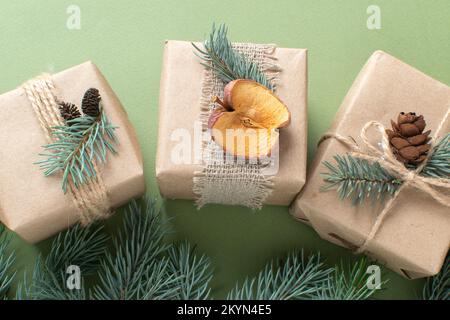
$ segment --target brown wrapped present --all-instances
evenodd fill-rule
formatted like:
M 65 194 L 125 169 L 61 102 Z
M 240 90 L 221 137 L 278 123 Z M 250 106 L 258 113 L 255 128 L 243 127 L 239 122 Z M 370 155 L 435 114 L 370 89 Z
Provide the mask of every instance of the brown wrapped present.
M 54 75 L 38 78 L 17 89 L 0 96 L 0 160 L 0 220 L 10 229 L 14 231 L 27 241 L 35 243 L 69 227 L 80 219 L 80 208 L 98 208 L 93 211 L 100 214 L 98 210 L 109 211 L 145 193 L 145 185 L 142 158 L 135 132 L 127 117 L 126 113 L 110 86 L 95 65 L 89 62 Z M 58 122 L 56 100 L 75 104 L 79 106 L 84 94 L 90 88 L 98 89 L 102 99 L 103 110 L 111 122 L 118 127 L 116 131 L 117 141 L 117 155 L 108 154 L 107 163 L 97 165 L 98 182 L 90 184 L 85 193 L 77 192 L 75 200 L 71 193 L 64 194 L 61 187 L 61 173 L 46 177 L 36 163 L 42 159 L 43 146 L 49 143 L 49 126 L 45 125 L 45 120 Z M 108 212 L 101 212 L 105 217 Z M 89 217 L 92 221 L 97 217 Z
M 291 207 L 291 214 L 299 219 L 308 221 L 321 237 L 336 244 L 358 251 L 363 251 L 400 274 L 410 279 L 431 276 L 437 274 L 441 268 L 450 245 L 450 219 L 447 194 L 448 190 L 431 185 L 427 188 L 420 177 L 414 174 L 412 170 L 404 172 L 405 168 L 395 157 L 377 150 L 389 150 L 389 140 L 380 125 L 374 125 L 374 120 L 382 124 L 386 129 L 390 128 L 392 118 L 396 127 L 397 114 L 412 112 L 423 115 L 426 121 L 426 128 L 437 141 L 449 133 L 450 88 L 389 55 L 378 50 L 371 57 L 357 78 L 341 106 L 328 136 L 320 145 L 313 163 L 310 169 L 308 183 Z M 368 200 L 356 205 L 349 199 L 340 200 L 336 188 L 324 190 L 324 173 L 328 172 L 324 162 L 335 163 L 334 155 L 345 156 L 354 142 L 345 142 L 349 136 L 363 149 L 373 146 L 372 152 L 379 155 L 379 164 L 390 172 L 395 172 L 408 181 L 394 196 L 381 201 L 372 202 Z M 412 154 L 417 149 L 427 148 L 422 140 L 422 147 L 410 148 Z M 369 128 L 378 126 L 380 130 L 376 132 Z M 361 134 L 364 127 L 368 129 L 365 136 Z M 419 133 L 423 128 L 411 128 Z M 393 166 L 389 169 L 389 158 Z M 394 145 L 391 150 L 398 152 Z M 334 139 L 337 135 L 342 141 Z M 367 149 L 360 154 L 367 154 Z M 405 157 L 412 156 L 404 153 Z
M 200 199 L 202 193 L 196 185 L 198 175 L 204 168 L 197 151 L 203 142 L 196 140 L 202 126 L 197 124 L 202 117 L 202 104 L 211 97 L 205 95 L 205 79 L 209 75 L 194 52 L 192 43 L 180 41 L 166 41 L 165 48 L 160 93 L 158 147 L 156 163 L 156 175 L 161 194 L 168 199 Z M 291 125 L 280 130 L 278 171 L 271 176 L 267 185 L 260 186 L 266 194 L 257 199 L 265 204 L 280 205 L 289 205 L 304 185 L 306 176 L 307 130 L 306 100 L 307 96 L 307 51 L 303 49 L 271 48 L 265 45 L 263 50 L 271 50 L 269 59 L 278 65 L 279 69 L 276 93 L 287 106 L 291 114 Z M 241 176 L 236 172 L 230 173 L 224 169 L 225 174 L 202 196 L 210 200 L 201 200 L 202 204 L 209 203 L 217 203 L 241 205 L 252 207 L 261 207 L 250 200 L 245 192 L 255 187 L 254 181 L 258 179 Z M 181 162 L 174 161 L 174 155 L 180 142 L 180 137 L 183 133 L 192 139 L 187 152 L 188 156 L 186 160 Z M 222 182 L 231 181 L 238 175 L 242 183 L 238 188 L 231 184 L 223 186 Z M 252 53 L 252 48 L 242 47 L 251 56 L 259 57 L 264 54 Z M 244 190 L 238 189 L 247 181 Z

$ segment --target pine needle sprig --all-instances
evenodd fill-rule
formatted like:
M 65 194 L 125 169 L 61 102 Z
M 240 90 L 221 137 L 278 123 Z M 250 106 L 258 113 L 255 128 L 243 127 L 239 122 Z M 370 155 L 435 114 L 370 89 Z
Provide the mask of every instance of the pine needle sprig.
M 327 191 L 336 187 L 339 195 L 340 199 L 350 198 L 355 206 L 362 203 L 367 199 L 371 199 L 374 203 L 375 200 L 383 199 L 386 195 L 393 196 L 403 182 L 399 179 L 393 176 L 378 163 L 371 163 L 364 159 L 357 158 L 350 155 L 342 156 L 338 155 L 334 157 L 336 164 L 325 161 L 324 164 L 329 171 L 321 174 L 326 184 L 322 187 L 322 191 Z
M 11 239 L 11 237 L 7 234 L 4 226 L 0 224 L 0 300 L 4 300 L 8 298 L 8 293 L 10 289 L 16 273 L 12 271 L 12 269 L 15 259 L 15 252 L 7 253 L 8 249 Z
M 444 264 L 439 274 L 433 277 L 428 278 L 424 287 L 422 294 L 422 300 L 443 300 L 450 301 L 450 253 L 446 259 Z
M 366 300 L 372 298 L 375 293 L 380 289 L 376 288 L 370 288 L 367 284 L 370 275 L 367 272 L 369 265 L 367 258 L 362 258 L 357 262 L 346 265 L 342 262 L 338 265 L 336 265 L 326 284 L 317 289 L 317 291 L 312 296 L 313 299 L 322 300 Z M 383 281 L 379 284 L 381 288 L 387 281 Z
M 83 276 L 93 275 L 99 266 L 101 260 L 105 254 L 109 236 L 105 233 L 103 225 L 91 225 L 86 227 L 76 224 L 65 232 L 59 233 L 54 240 L 49 253 L 46 259 L 46 264 L 54 274 L 66 269 L 69 265 L 76 265 L 81 269 Z
M 204 43 L 204 49 L 202 49 L 193 43 L 197 56 L 203 61 L 202 65 L 207 68 L 212 70 L 225 84 L 238 79 L 244 79 L 253 80 L 263 85 L 272 90 L 274 89 L 273 81 L 266 76 L 262 71 L 259 65 L 248 59 L 243 55 L 234 50 L 232 44 L 228 39 L 228 28 L 224 25 L 220 25 L 218 29 L 213 25 L 212 31 L 208 39 Z
M 195 254 L 195 247 L 192 247 L 187 241 L 170 248 L 168 254 L 170 262 L 170 268 L 169 273 L 175 276 L 177 280 L 177 286 L 179 289 L 176 296 L 176 299 L 183 300 L 204 300 L 209 298 L 211 289 L 209 285 L 213 277 L 210 260 L 204 255 L 198 257 Z
M 115 131 L 117 127 L 111 124 L 101 107 L 98 117 L 94 117 L 86 115 L 67 121 L 67 125 L 55 127 L 52 133 L 57 141 L 44 146 L 45 152 L 39 155 L 47 158 L 41 161 L 36 162 L 44 172 L 45 176 L 50 176 L 63 171 L 62 188 L 65 194 L 71 181 L 76 188 L 96 177 L 96 172 L 94 162 L 105 163 L 107 152 L 116 153 L 116 140 Z
M 450 178 L 450 134 L 447 134 L 436 146 L 429 160 L 422 171 L 421 174 L 428 177 L 437 178 Z
M 16 300 L 52 300 L 56 301 L 63 300 L 86 300 L 86 291 L 83 278 L 81 278 L 81 289 L 68 289 L 65 279 L 67 275 L 66 275 L 65 271 L 59 271 L 55 272 L 46 262 L 42 256 L 38 256 L 37 260 L 36 260 L 30 281 L 25 274 L 24 281 L 19 286 L 16 295 Z
M 330 268 L 325 267 L 319 254 L 312 255 L 308 257 L 305 256 L 303 251 L 290 253 L 284 262 L 279 263 L 271 262 L 260 273 L 257 278 L 252 279 L 248 279 L 241 285 L 238 284 L 229 294 L 227 300 L 291 300 L 308 299 L 325 283 L 333 270 Z
M 155 299 L 166 299 L 174 294 L 169 288 L 177 279 L 170 276 L 163 281 L 165 277 L 160 272 L 167 272 L 168 261 L 156 262 L 169 247 L 162 242 L 165 234 L 161 215 L 154 202 L 147 199 L 145 208 L 135 201 L 131 203 L 125 216 L 124 225 L 114 242 L 115 255 L 108 253 L 101 266 L 99 273 L 100 283 L 93 288 L 93 299 L 106 300 Z M 150 298 L 149 292 L 153 292 Z
M 103 226 L 97 225 L 92 225 L 88 227 L 83 227 L 76 225 L 61 233 L 53 240 L 49 254 L 45 258 L 41 255 L 37 257 L 30 281 L 26 275 L 23 284 L 18 288 L 17 295 L 17 299 L 38 300 L 83 300 L 87 298 L 87 293 L 84 287 L 84 277 L 92 274 L 98 267 L 102 258 L 105 254 L 108 237 L 103 231 Z M 66 272 L 69 266 L 76 266 L 80 268 L 81 274 L 82 288 L 71 290 L 67 287 L 66 281 L 68 276 Z

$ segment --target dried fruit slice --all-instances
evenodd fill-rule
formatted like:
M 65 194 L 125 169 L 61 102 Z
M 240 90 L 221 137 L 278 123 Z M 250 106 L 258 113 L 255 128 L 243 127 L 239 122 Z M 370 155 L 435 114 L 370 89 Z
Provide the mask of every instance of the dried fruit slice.
M 211 129 L 213 140 L 221 146 L 227 152 L 235 156 L 248 158 L 258 158 L 269 156 L 274 145 L 277 143 L 279 135 L 277 129 L 288 126 L 290 122 L 290 114 L 287 108 L 282 101 L 267 88 L 254 81 L 248 80 L 236 80 L 228 84 L 224 89 L 224 102 L 217 98 L 214 100 L 222 106 L 214 111 L 209 120 L 209 128 Z

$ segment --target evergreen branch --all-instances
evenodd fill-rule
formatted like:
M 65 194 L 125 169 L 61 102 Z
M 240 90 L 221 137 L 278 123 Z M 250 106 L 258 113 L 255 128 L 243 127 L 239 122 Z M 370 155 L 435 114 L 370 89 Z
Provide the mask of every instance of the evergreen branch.
M 15 272 L 12 272 L 12 266 L 15 260 L 15 256 L 14 252 L 8 254 L 7 251 L 11 240 L 10 236 L 6 234 L 6 230 L 4 226 L 0 224 L 0 300 L 4 300 L 7 299 L 10 288 L 13 280 L 15 276 Z
M 103 255 L 106 253 L 106 244 L 108 237 L 103 232 L 103 226 L 92 226 L 84 228 L 78 225 L 76 225 L 71 228 L 61 233 L 53 240 L 50 251 L 45 259 L 41 256 L 37 257 L 31 279 L 29 284 L 26 275 L 24 283 L 18 288 L 17 299 L 47 300 L 63 300 L 86 299 L 86 293 L 83 278 L 93 273 L 97 268 Z M 81 289 L 72 289 L 67 288 L 66 280 L 67 276 L 66 272 L 67 267 L 72 265 L 80 267 L 82 279 Z
M 50 176 L 63 171 L 62 188 L 66 194 L 69 183 L 73 182 L 76 188 L 96 177 L 96 173 L 94 162 L 105 163 L 107 151 L 116 154 L 116 139 L 114 131 L 118 128 L 110 123 L 102 108 L 97 117 L 87 115 L 67 121 L 67 125 L 55 127 L 52 133 L 57 141 L 44 146 L 45 153 L 39 154 L 47 159 L 36 162 L 44 172 L 45 176 Z
M 93 225 L 86 227 L 77 224 L 67 230 L 61 233 L 54 239 L 49 253 L 46 259 L 46 264 L 53 273 L 57 273 L 66 270 L 69 265 L 77 265 L 81 270 L 83 275 L 86 276 L 94 274 L 100 264 L 100 260 L 102 259 L 106 252 L 107 243 L 109 236 L 103 232 L 105 227 L 98 225 Z
M 145 277 L 142 280 L 136 279 L 142 282 L 141 286 L 143 286 L 136 291 L 137 293 L 135 299 L 140 300 L 168 300 L 177 299 L 179 292 L 178 282 L 180 279 L 174 274 L 167 273 L 171 267 L 171 263 L 168 258 L 165 257 L 160 260 L 153 261 L 144 273 Z
M 393 176 L 378 163 L 371 163 L 363 159 L 352 157 L 351 155 L 343 156 L 338 155 L 334 157 L 336 165 L 326 161 L 323 163 L 329 172 L 322 173 L 323 178 L 326 183 L 322 188 L 323 192 L 337 187 L 337 191 L 339 195 L 340 199 L 350 198 L 355 206 L 370 198 L 373 201 L 383 199 L 386 195 L 393 196 L 398 189 L 402 185 L 402 181 Z
M 447 134 L 436 146 L 429 160 L 426 164 L 421 174 L 428 177 L 437 178 L 450 178 L 450 134 Z
M 371 298 L 375 294 L 378 289 L 376 288 L 371 288 L 367 285 L 370 275 L 366 273 L 369 265 L 367 258 L 362 258 L 355 264 L 350 264 L 346 266 L 342 263 L 334 268 L 334 272 L 330 276 L 326 284 L 317 290 L 317 291 L 312 297 L 313 299 L 324 300 L 366 300 Z M 388 281 L 385 281 L 379 284 L 383 285 Z
M 439 274 L 433 277 L 428 278 L 425 285 L 423 290 L 422 297 L 425 300 L 446 300 L 446 301 L 450 300 L 450 253 L 447 257 L 443 267 Z
M 177 280 L 171 277 L 161 285 L 162 272 L 166 272 L 165 261 L 157 263 L 154 261 L 169 248 L 162 243 L 165 233 L 162 224 L 162 218 L 153 201 L 146 201 L 145 209 L 134 200 L 130 205 L 125 216 L 124 225 L 118 236 L 114 241 L 115 255 L 108 253 L 102 262 L 99 274 L 100 283 L 93 288 L 93 299 L 104 299 L 123 300 L 149 298 L 156 299 L 163 299 L 172 295 L 164 289 Z M 146 290 L 156 293 L 150 297 Z M 154 286 L 160 283 L 161 287 Z
M 81 288 L 71 290 L 67 288 L 67 284 L 65 280 L 66 275 L 65 270 L 63 271 L 54 272 L 52 269 L 40 255 L 38 257 L 35 263 L 30 283 L 28 283 L 27 275 L 26 274 L 23 283 L 19 285 L 16 295 L 16 300 L 86 300 L 86 291 L 83 278 L 81 280 Z
M 241 286 L 237 285 L 228 295 L 228 300 L 291 300 L 308 299 L 317 292 L 317 291 L 327 280 L 332 270 L 324 266 L 319 255 L 312 255 L 306 259 L 303 252 L 294 252 L 289 255 L 285 261 L 278 264 L 272 262 L 267 265 L 263 271 L 261 271 L 258 277 L 253 279 L 247 279 Z
M 192 44 L 197 52 L 196 53 L 199 58 L 203 61 L 202 65 L 207 68 L 212 70 L 225 84 L 238 79 L 246 79 L 253 80 L 263 85 L 272 90 L 274 89 L 272 79 L 268 79 L 261 69 L 259 65 L 246 58 L 245 56 L 235 51 L 227 36 L 228 30 L 225 25 L 221 25 L 217 30 L 213 24 L 213 28 L 208 40 L 204 41 L 204 49 L 200 49 L 196 44 Z
M 195 257 L 195 249 L 188 242 L 184 242 L 179 245 L 171 247 L 169 250 L 170 268 L 169 273 L 174 275 L 178 280 L 176 285 L 180 289 L 177 293 L 176 299 L 183 300 L 205 300 L 209 298 L 210 292 L 209 285 L 213 277 L 210 264 L 210 260 L 205 256 Z

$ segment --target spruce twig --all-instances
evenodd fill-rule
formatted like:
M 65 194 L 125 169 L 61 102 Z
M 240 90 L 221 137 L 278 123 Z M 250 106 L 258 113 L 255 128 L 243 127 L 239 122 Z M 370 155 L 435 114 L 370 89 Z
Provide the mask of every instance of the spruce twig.
M 87 298 L 87 293 L 84 287 L 84 281 L 82 280 L 82 288 L 71 290 L 67 287 L 66 281 L 67 275 L 67 267 L 72 265 L 80 268 L 82 279 L 87 276 L 92 274 L 98 267 L 101 259 L 106 251 L 106 245 L 108 238 L 103 231 L 103 226 L 92 225 L 88 227 L 84 228 L 79 225 L 75 226 L 61 233 L 53 240 L 50 252 L 45 258 L 41 255 L 37 258 L 30 281 L 25 274 L 25 282 L 18 288 L 17 299 L 46 300 L 83 300 Z
M 450 253 L 447 257 L 442 269 L 439 274 L 433 277 L 428 278 L 424 287 L 422 294 L 422 299 L 427 300 L 446 300 L 446 301 L 450 300 Z
M 323 163 L 329 172 L 322 173 L 323 178 L 326 183 L 321 189 L 325 191 L 336 188 L 339 195 L 340 199 L 350 198 L 354 205 L 362 204 L 368 197 L 373 201 L 383 199 L 386 195 L 393 196 L 398 189 L 402 185 L 402 181 L 391 175 L 388 171 L 381 167 L 379 163 L 371 163 L 366 160 L 354 157 L 350 155 L 342 156 L 338 155 L 334 157 L 336 165 L 326 161 Z
M 14 263 L 15 259 L 15 252 L 9 253 L 7 252 L 11 239 L 12 238 L 8 235 L 4 226 L 0 224 L 0 300 L 4 300 L 8 298 L 8 293 L 10 289 L 11 285 L 16 273 L 12 271 L 12 267 Z
M 373 163 L 363 159 L 353 157 L 349 155 L 343 156 L 338 155 L 334 157 L 336 164 L 325 161 L 324 164 L 328 171 L 322 174 L 323 178 L 326 183 L 321 189 L 325 191 L 336 188 L 339 195 L 340 199 L 350 198 L 354 205 L 362 204 L 368 198 L 372 199 L 373 204 L 377 200 L 382 200 L 387 196 L 392 196 L 404 182 L 393 176 L 377 162 Z M 420 174 L 427 177 L 446 179 L 450 178 L 450 134 L 448 134 L 437 144 L 429 160 Z M 416 169 L 412 166 L 411 170 Z
M 209 258 L 203 255 L 199 256 L 195 256 L 195 247 L 192 247 L 187 241 L 170 248 L 168 253 L 170 262 L 170 268 L 169 272 L 176 277 L 178 283 L 177 286 L 179 289 L 177 293 L 176 299 L 185 300 L 201 300 L 208 299 L 211 291 L 209 285 L 213 277 Z
M 260 66 L 234 50 L 227 36 L 228 30 L 225 25 L 221 25 L 218 29 L 213 25 L 212 31 L 208 39 L 204 43 L 204 49 L 200 48 L 193 43 L 197 56 L 203 61 L 202 65 L 207 68 L 212 70 L 225 84 L 238 79 L 244 79 L 253 80 L 263 85 L 272 90 L 274 89 L 273 81 L 266 76 L 261 70 Z
M 377 292 L 378 288 L 369 288 L 367 282 L 369 278 L 369 274 L 367 272 L 369 265 L 367 258 L 363 257 L 357 262 L 346 265 L 342 262 L 338 265 L 336 265 L 326 284 L 317 290 L 313 297 L 314 299 L 323 300 L 366 300 L 371 298 Z M 383 280 L 380 284 L 381 287 L 388 282 Z
M 41 161 L 36 162 L 44 172 L 47 177 L 63 171 L 62 184 L 63 193 L 67 193 L 69 183 L 73 183 L 76 188 L 78 188 L 96 177 L 96 172 L 94 162 L 105 163 L 107 152 L 116 153 L 116 140 L 115 131 L 117 127 L 111 124 L 99 102 L 100 97 L 94 96 L 92 91 L 97 89 L 90 89 L 86 94 L 84 104 L 89 101 L 89 104 L 83 106 L 83 110 L 88 113 L 81 117 L 72 117 L 67 114 L 69 111 L 74 114 L 74 110 L 61 109 L 66 120 L 66 125 L 54 127 L 52 133 L 56 141 L 43 147 L 45 152 L 39 155 L 47 158 Z M 93 104 L 97 101 L 97 105 Z
M 422 171 L 422 175 L 429 177 L 436 178 L 450 178 L 450 134 L 447 134 L 436 146 L 429 160 Z
M 366 285 L 369 278 L 367 271 L 369 264 L 367 258 L 362 258 L 356 263 L 352 263 L 347 265 L 343 263 L 332 268 L 325 266 L 322 262 L 319 255 L 313 255 L 306 259 L 302 253 L 294 252 L 289 254 L 285 262 L 279 265 L 272 263 L 268 264 L 257 278 L 247 279 L 242 286 L 237 285 L 228 296 L 228 300 L 366 300 L 371 298 L 376 292 L 378 288 L 370 288 Z M 388 281 L 382 281 L 381 286 Z
M 125 223 L 114 243 L 115 253 L 106 255 L 99 272 L 100 282 L 93 288 L 92 299 L 121 300 L 136 299 L 140 300 L 181 299 L 208 299 L 209 293 L 208 284 L 211 278 L 209 260 L 204 257 L 196 257 L 192 248 L 186 243 L 179 246 L 167 245 L 163 243 L 166 232 L 161 214 L 153 200 L 147 200 L 144 207 L 136 202 L 132 202 L 125 217 Z
M 114 240 L 114 254 L 108 253 L 101 266 L 99 274 L 100 283 L 93 288 L 93 299 L 118 300 L 153 298 L 168 298 L 163 289 L 173 283 L 176 279 L 170 278 L 166 282 L 162 282 L 165 266 L 154 262 L 167 250 L 167 246 L 162 243 L 165 233 L 163 227 L 162 218 L 153 201 L 148 201 L 144 210 L 138 202 L 133 201 L 126 212 L 124 224 L 118 235 Z M 150 298 L 147 293 L 149 289 L 155 293 Z M 169 265 L 166 260 L 162 264 Z
M 278 264 L 273 261 L 267 265 L 260 273 L 257 278 L 245 280 L 242 285 L 237 285 L 228 295 L 228 300 L 291 300 L 308 299 L 325 283 L 333 270 L 324 266 L 319 254 L 306 257 L 303 251 L 290 253 L 285 260 Z

